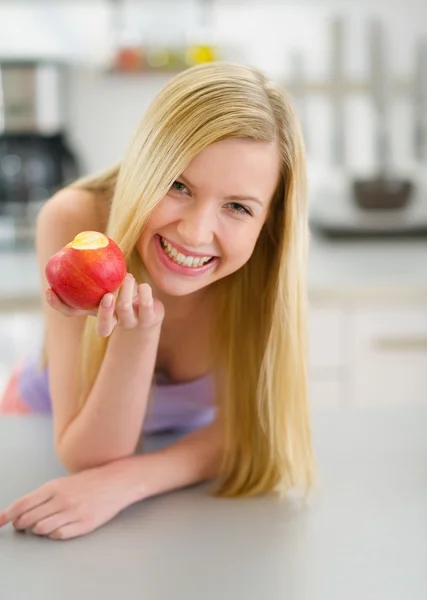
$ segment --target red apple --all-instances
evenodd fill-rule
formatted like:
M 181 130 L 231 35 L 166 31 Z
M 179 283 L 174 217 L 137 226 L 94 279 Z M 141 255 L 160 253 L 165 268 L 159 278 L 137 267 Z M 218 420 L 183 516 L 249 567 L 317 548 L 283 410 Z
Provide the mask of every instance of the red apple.
M 93 231 L 85 231 L 78 234 L 73 240 L 48 260 L 45 270 L 46 277 L 50 286 L 63 302 L 70 306 L 85 310 L 96 309 L 103 295 L 109 292 L 115 292 L 122 284 L 125 278 L 127 270 L 125 258 L 119 247 L 112 239 L 101 233 Z

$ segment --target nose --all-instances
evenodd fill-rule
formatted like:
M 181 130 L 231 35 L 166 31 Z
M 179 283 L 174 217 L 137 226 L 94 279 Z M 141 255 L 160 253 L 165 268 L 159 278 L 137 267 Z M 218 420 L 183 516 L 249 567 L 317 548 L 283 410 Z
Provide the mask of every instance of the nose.
M 208 207 L 204 206 L 200 206 L 193 205 L 192 207 L 188 207 L 178 224 L 177 229 L 178 233 L 183 244 L 195 250 L 205 248 L 211 244 L 214 238 L 214 217 Z

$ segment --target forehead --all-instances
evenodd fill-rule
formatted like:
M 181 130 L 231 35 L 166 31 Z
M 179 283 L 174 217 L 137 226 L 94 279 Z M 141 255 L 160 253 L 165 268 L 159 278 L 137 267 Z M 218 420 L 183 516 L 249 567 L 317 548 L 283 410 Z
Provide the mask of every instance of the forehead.
M 193 159 L 183 173 L 196 187 L 205 188 L 208 192 L 219 195 L 256 195 L 262 200 L 267 201 L 272 195 L 277 186 L 280 170 L 280 156 L 276 142 L 268 143 L 247 139 L 234 138 L 219 141 L 205 148 Z

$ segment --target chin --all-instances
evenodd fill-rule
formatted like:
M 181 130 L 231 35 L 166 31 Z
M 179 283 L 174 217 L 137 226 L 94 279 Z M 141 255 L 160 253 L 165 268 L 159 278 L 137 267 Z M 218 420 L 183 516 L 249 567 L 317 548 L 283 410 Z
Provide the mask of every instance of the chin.
M 151 273 L 149 273 L 152 282 L 158 292 L 171 296 L 180 297 L 189 295 L 194 293 L 209 286 L 211 282 L 207 282 L 203 284 L 190 281 L 180 281 L 171 277 L 153 277 Z

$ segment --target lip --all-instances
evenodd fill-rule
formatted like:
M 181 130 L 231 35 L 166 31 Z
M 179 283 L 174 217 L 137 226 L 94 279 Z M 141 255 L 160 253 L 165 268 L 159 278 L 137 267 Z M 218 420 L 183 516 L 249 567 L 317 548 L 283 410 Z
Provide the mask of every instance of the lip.
M 164 236 L 159 235 L 159 239 L 161 237 L 180 252 L 186 255 L 187 256 L 200 257 L 213 256 L 214 258 L 218 258 L 216 256 L 209 253 L 205 253 L 203 254 L 191 251 L 176 243 L 170 240 Z
M 159 260 L 168 270 L 181 275 L 192 276 L 199 276 L 213 269 L 219 260 L 218 256 L 212 258 L 214 259 L 207 264 L 200 267 L 191 267 L 180 265 L 174 261 L 165 253 L 161 244 L 161 237 L 157 234 L 154 236 L 155 240 L 155 246 Z M 202 254 L 194 254 L 191 256 L 207 256 Z M 174 245 L 178 250 L 180 248 Z

